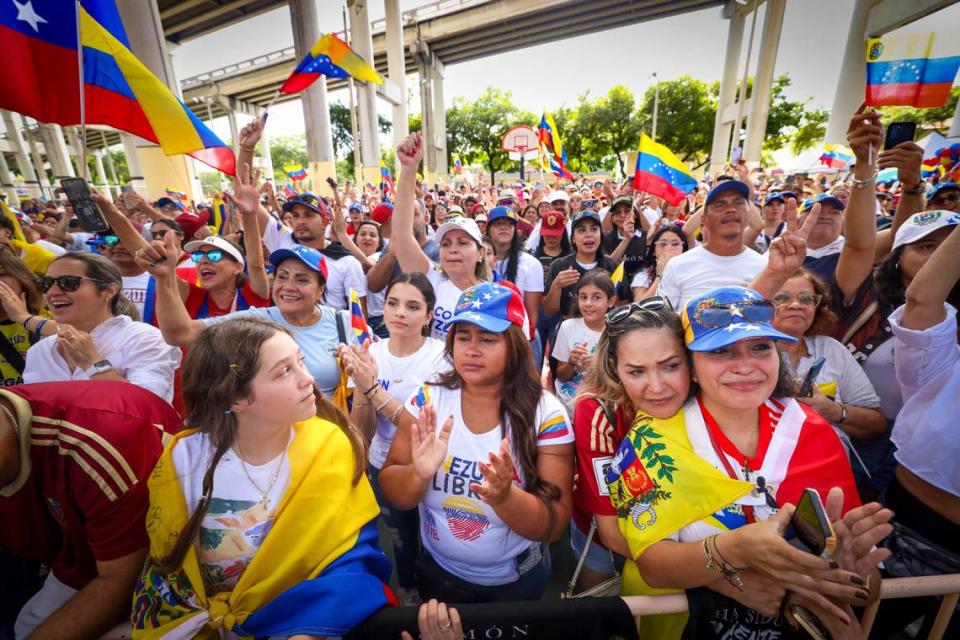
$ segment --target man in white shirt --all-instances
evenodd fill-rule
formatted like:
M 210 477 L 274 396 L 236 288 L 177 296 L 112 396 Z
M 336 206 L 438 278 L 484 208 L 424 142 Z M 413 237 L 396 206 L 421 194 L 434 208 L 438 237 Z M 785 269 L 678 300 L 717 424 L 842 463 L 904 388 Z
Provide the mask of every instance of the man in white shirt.
M 690 299 L 719 287 L 734 286 L 748 286 L 766 265 L 766 258 L 743 246 L 743 239 L 749 208 L 749 188 L 745 183 L 735 180 L 728 180 L 718 184 L 708 193 L 702 217 L 702 224 L 705 240 L 703 244 L 670 260 L 663 274 L 656 274 L 655 280 L 660 278 L 658 293 L 669 300 L 674 309 L 682 309 Z

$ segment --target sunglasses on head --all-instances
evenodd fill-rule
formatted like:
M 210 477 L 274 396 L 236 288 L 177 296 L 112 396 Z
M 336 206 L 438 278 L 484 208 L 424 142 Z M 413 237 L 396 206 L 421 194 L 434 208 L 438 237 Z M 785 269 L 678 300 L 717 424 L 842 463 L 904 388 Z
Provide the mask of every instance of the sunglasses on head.
M 104 281 L 84 276 L 66 275 L 57 277 L 43 276 L 36 279 L 36 284 L 39 291 L 44 294 L 48 292 L 56 283 L 63 292 L 74 292 L 78 290 L 83 280 L 89 280 L 95 282 L 104 282 Z
M 205 256 L 209 262 L 215 263 L 221 261 L 224 256 L 223 250 L 217 249 L 212 249 L 214 250 L 202 251 L 199 250 L 191 252 L 191 260 L 195 263 L 200 263 Z
M 648 311 L 652 312 L 659 311 L 665 308 L 670 308 L 669 302 L 666 298 L 659 296 L 653 296 L 627 305 L 614 308 L 605 315 L 605 320 L 606 326 L 610 329 L 615 329 L 638 311 Z
M 698 309 L 695 313 L 696 320 L 703 326 L 709 328 L 724 327 L 742 321 L 760 323 L 771 323 L 775 314 L 775 305 L 765 300 L 757 300 L 725 304 L 716 304 Z

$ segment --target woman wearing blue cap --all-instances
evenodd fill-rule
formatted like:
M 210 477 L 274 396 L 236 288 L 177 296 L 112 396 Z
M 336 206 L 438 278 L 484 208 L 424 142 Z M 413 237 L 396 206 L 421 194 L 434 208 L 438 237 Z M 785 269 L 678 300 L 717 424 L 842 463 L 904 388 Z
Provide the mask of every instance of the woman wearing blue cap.
M 620 518 L 620 527 L 643 580 L 624 584 L 625 593 L 651 593 L 650 589 L 687 589 L 692 608 L 687 630 L 696 638 L 759 633 L 784 625 L 777 615 L 799 603 L 813 611 L 838 638 L 857 627 L 849 604 L 863 605 L 876 595 L 875 567 L 888 553 L 869 551 L 889 533 L 891 513 L 874 503 L 860 507 L 848 459 L 833 429 L 816 412 L 790 398 L 793 392 L 775 342 L 795 340 L 770 325 L 776 309 L 754 290 L 726 286 L 691 299 L 682 312 L 682 320 L 697 392 L 681 411 L 668 420 L 640 417 L 620 446 L 606 475 L 611 498 Z M 837 536 L 837 549 L 831 560 L 795 549 L 783 537 L 800 496 L 806 488 L 814 488 L 824 499 Z M 682 627 L 674 617 L 641 621 L 643 628 L 667 625 L 651 637 L 676 637 Z M 743 607 L 755 610 L 753 615 L 744 615 Z
M 548 581 L 550 564 L 546 544 L 560 537 L 570 517 L 573 468 L 573 430 L 559 400 L 542 389 L 524 329 L 526 318 L 521 298 L 515 291 L 497 284 L 485 283 L 467 289 L 460 297 L 454 315 L 449 321 L 445 354 L 453 369 L 422 385 L 405 404 L 397 420 L 398 430 L 379 478 L 384 497 L 398 510 L 419 507 L 422 549 L 417 568 L 418 589 L 423 600 L 433 597 L 456 603 L 532 600 L 540 599 Z M 383 410 L 394 411 L 394 399 Z

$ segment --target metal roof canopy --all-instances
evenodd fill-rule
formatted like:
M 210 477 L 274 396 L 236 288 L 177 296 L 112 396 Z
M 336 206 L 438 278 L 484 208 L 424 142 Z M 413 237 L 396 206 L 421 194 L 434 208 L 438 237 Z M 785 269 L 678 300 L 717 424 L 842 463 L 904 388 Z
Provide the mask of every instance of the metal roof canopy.
M 165 36 L 168 40 L 178 43 L 207 34 L 259 14 L 287 4 L 287 0 L 156 0 Z

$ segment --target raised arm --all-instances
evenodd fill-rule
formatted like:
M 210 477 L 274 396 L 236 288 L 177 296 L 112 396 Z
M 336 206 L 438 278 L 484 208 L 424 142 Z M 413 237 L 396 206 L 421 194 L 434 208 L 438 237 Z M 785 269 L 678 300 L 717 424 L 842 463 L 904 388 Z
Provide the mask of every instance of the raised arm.
M 157 280 L 157 285 L 155 312 L 158 325 L 166 342 L 171 345 L 181 347 L 188 347 L 206 327 L 202 322 L 191 318 L 184 304 L 184 300 L 181 296 L 175 269 L 178 252 L 174 235 L 167 233 L 162 241 L 154 241 L 139 255 L 135 257 L 137 264 L 152 274 Z
M 261 233 L 257 217 L 260 206 L 259 191 L 256 186 L 260 176 L 259 169 L 251 181 L 250 174 L 250 165 L 246 163 L 238 166 L 237 178 L 234 184 L 234 193 L 233 200 L 239 212 L 243 231 L 244 248 L 246 255 L 246 263 L 250 286 L 257 295 L 262 298 L 267 298 L 270 293 L 270 286 L 265 267 L 261 245 Z
M 942 322 L 946 317 L 945 303 L 949 294 L 960 279 L 960 226 L 959 224 L 941 244 L 918 272 L 906 290 L 906 305 L 900 324 L 904 328 L 916 330 L 924 330 Z
M 875 261 L 880 262 L 891 252 L 896 232 L 906 219 L 924 209 L 924 182 L 921 177 L 921 167 L 923 156 L 923 149 L 911 141 L 902 143 L 892 149 L 881 152 L 878 159 L 878 169 L 894 168 L 898 169 L 898 178 L 902 186 L 900 200 L 890 227 L 878 232 Z
M 111 200 L 95 189 L 91 189 L 91 197 L 99 206 L 112 230 L 116 233 L 120 241 L 131 254 L 135 255 L 146 247 L 149 243 L 136 229 L 129 220 L 114 204 Z
M 237 167 L 245 165 L 253 166 L 253 156 L 256 145 L 260 140 L 264 130 L 266 118 L 266 114 L 257 118 L 243 127 L 238 135 L 237 148 Z M 264 232 L 266 227 L 272 218 L 266 208 L 258 203 L 257 218 L 259 222 L 261 236 Z
M 139 193 L 132 191 L 121 196 L 129 207 L 133 210 L 146 214 L 152 221 L 155 221 L 175 218 L 175 216 L 169 215 L 156 208 Z
M 419 132 L 406 137 L 397 148 L 397 158 L 401 167 L 398 180 L 396 204 L 392 220 L 391 245 L 403 271 L 425 273 L 430 269 L 431 263 L 414 236 L 413 227 L 416 172 L 423 155 L 423 141 Z
M 327 181 L 333 193 L 332 219 L 333 233 L 335 239 L 355 257 L 359 262 L 365 274 L 376 264 L 368 258 L 359 248 L 347 232 L 347 224 L 343 212 L 343 208 L 341 196 L 336 181 L 329 177 Z
M 856 157 L 853 185 L 844 218 L 844 231 L 845 241 L 835 273 L 835 280 L 846 301 L 851 300 L 862 283 L 872 274 L 876 252 L 877 238 L 875 213 L 876 209 L 876 165 L 873 159 L 873 153 L 882 147 L 883 131 L 877 111 L 865 111 L 863 104 L 851 120 L 847 135 L 848 143 Z
M 380 259 L 367 273 L 367 288 L 369 293 L 379 293 L 388 285 L 391 279 L 396 258 L 393 249 L 393 243 L 390 243 L 381 255 Z

